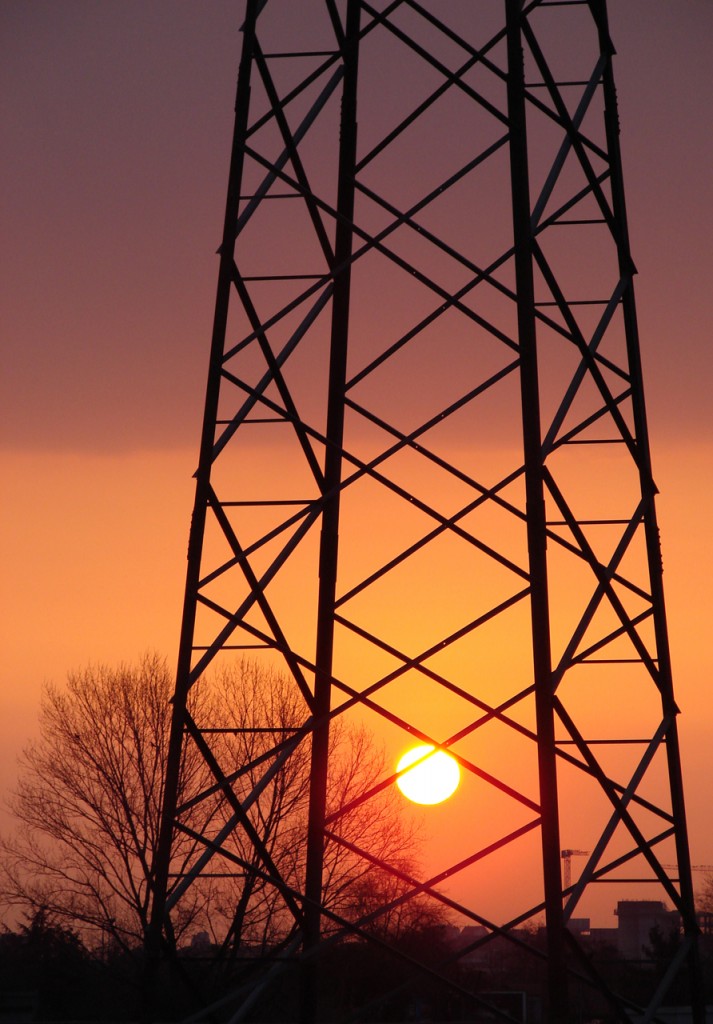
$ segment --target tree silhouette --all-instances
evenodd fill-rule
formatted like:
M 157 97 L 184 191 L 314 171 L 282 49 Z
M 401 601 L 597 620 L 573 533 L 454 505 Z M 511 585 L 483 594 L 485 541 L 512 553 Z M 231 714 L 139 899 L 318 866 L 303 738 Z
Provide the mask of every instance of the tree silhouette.
M 72 929 L 55 923 L 45 908 L 40 908 L 14 932 L 5 929 L 0 935 L 0 992 L 6 995 L 5 1012 L 16 1010 L 45 1014 L 49 1013 L 73 1017 L 87 989 L 91 968 L 89 956 L 77 934 Z M 16 1003 L 6 997 L 15 993 Z
M 1 843 L 0 898 L 6 906 L 50 914 L 53 921 L 78 930 L 90 948 L 135 954 L 142 949 L 147 927 L 169 730 L 173 679 L 163 658 L 149 653 L 136 666 L 95 666 L 69 675 L 66 687 L 46 686 L 40 710 L 40 738 L 25 749 L 11 806 L 17 822 L 16 833 Z M 362 805 L 357 798 L 387 772 L 382 754 L 365 731 L 346 731 L 336 724 L 332 734 L 335 766 L 328 791 L 331 810 L 353 803 L 355 809 L 339 818 L 338 840 L 328 841 L 325 860 L 326 901 L 335 914 L 359 920 L 368 895 L 387 889 L 388 876 L 374 861 L 387 860 L 403 869 L 411 868 L 418 838 L 397 813 L 393 786 Z M 171 915 L 174 943 L 186 945 L 191 935 L 204 931 L 218 960 L 230 965 L 248 944 L 251 954 L 288 943 L 296 929 L 277 888 L 261 873 L 258 856 L 241 829 L 234 828 L 224 843 L 232 870 L 215 870 L 193 882 Z M 239 798 L 254 789 L 278 731 L 288 735 L 305 716 L 301 698 L 282 675 L 254 662 L 243 661 L 193 688 L 190 713 L 199 726 L 219 730 L 213 748 L 233 775 Z M 299 888 L 304 869 L 304 828 L 309 779 L 309 748 L 299 743 L 249 807 L 250 821 L 286 883 Z M 189 808 L 189 829 L 175 831 L 170 886 L 174 887 L 205 847 L 202 841 L 223 831 L 233 812 L 196 747 L 184 744 L 179 803 Z M 362 858 L 358 851 L 367 849 L 373 859 Z
M 698 900 L 698 909 L 708 914 L 713 915 L 713 874 L 705 876 L 700 896 Z
M 64 691 L 52 685 L 45 686 L 39 717 L 40 739 L 28 745 L 21 758 L 19 780 L 10 804 L 18 825 L 16 834 L 2 843 L 2 879 L 0 887 L 4 903 L 35 911 L 45 907 L 55 920 L 79 928 L 92 945 L 117 944 L 128 952 L 141 944 L 147 923 L 151 889 L 152 856 L 157 837 L 159 806 L 169 725 L 167 710 L 173 684 L 164 661 L 156 655 L 146 655 L 136 667 L 121 665 L 116 670 L 101 665 L 70 674 Z M 203 896 L 199 891 L 176 925 L 178 936 L 201 916 Z M 182 766 L 183 790 L 208 779 L 197 759 Z M 192 843 L 179 836 L 176 857 L 178 861 L 190 856 Z

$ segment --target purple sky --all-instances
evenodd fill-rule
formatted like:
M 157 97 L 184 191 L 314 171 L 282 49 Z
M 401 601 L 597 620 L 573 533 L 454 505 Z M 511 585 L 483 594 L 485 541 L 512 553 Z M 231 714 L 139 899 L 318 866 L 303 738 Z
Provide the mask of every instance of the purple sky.
M 197 436 L 217 261 L 213 256 L 220 233 L 239 39 L 241 3 L 216 0 L 204 5 L 182 0 L 102 2 L 25 0 L 0 4 L 3 163 L 0 297 L 3 345 L 2 444 L 13 449 L 112 451 L 192 445 Z M 711 371 L 709 273 L 713 219 L 710 47 L 713 36 L 713 10 L 707 0 L 611 0 L 610 17 L 618 51 L 617 74 L 623 129 L 623 146 L 634 253 L 640 273 L 638 289 L 647 386 L 654 436 L 711 438 L 708 390 Z

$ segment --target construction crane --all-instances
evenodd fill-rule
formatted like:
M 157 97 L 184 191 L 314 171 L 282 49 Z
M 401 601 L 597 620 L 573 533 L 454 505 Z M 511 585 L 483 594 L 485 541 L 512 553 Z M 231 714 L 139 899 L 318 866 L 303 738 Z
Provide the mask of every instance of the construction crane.
M 569 888 L 571 884 L 571 858 L 574 856 L 588 856 L 590 852 L 578 849 L 563 849 L 561 852 L 561 857 L 563 861 L 564 870 L 563 879 L 565 889 Z
M 713 865 L 691 865 L 691 871 L 705 872 L 713 874 Z M 662 867 L 669 869 L 678 869 L 678 864 L 662 864 Z
M 563 878 L 564 888 L 567 889 L 571 886 L 571 858 L 575 856 L 588 856 L 590 852 L 578 849 L 563 849 L 560 854 L 563 862 Z M 696 872 L 704 872 L 713 874 L 713 865 L 707 864 L 700 864 L 696 865 L 691 865 L 691 871 Z M 664 863 L 660 866 L 668 870 L 678 870 L 678 865 L 674 863 Z

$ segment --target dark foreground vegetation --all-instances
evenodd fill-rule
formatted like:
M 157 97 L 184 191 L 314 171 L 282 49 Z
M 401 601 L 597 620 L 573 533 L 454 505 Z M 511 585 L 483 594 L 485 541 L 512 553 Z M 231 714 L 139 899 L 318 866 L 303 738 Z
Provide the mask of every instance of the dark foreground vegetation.
M 247 948 L 243 957 L 228 961 L 202 936 L 197 936 L 172 965 L 163 968 L 147 1011 L 140 958 L 115 947 L 88 949 L 75 932 L 39 911 L 29 922 L 0 934 L 0 1022 L 98 1021 L 181 1020 L 206 1003 L 220 1002 L 212 1020 L 229 1020 L 246 998 L 250 1007 L 245 1020 L 267 1024 L 295 1020 L 302 980 L 299 966 L 279 952 L 258 962 Z M 326 948 L 321 965 L 321 1019 L 327 1021 L 469 1021 L 475 1024 L 498 1019 L 543 1024 L 542 1007 L 545 962 L 511 943 L 499 939 L 464 957 L 452 929 L 427 925 L 388 939 L 389 953 L 381 942 L 342 941 Z M 595 951 L 593 962 L 601 977 L 635 1005 L 646 1001 L 663 974 L 678 936 L 652 933 L 646 960 L 634 964 L 624 961 L 613 948 L 604 946 Z M 601 996 L 588 986 L 573 987 L 573 1024 L 613 1021 Z M 713 1002 L 713 940 L 708 935 L 702 945 L 708 1000 Z M 535 949 L 542 940 L 535 930 L 521 935 Z M 428 970 L 415 972 L 412 959 L 425 964 Z M 685 1005 L 685 979 L 676 1001 Z M 439 971 L 446 983 L 429 973 L 429 966 Z M 496 1007 L 504 1016 L 494 1015 L 484 1007 Z

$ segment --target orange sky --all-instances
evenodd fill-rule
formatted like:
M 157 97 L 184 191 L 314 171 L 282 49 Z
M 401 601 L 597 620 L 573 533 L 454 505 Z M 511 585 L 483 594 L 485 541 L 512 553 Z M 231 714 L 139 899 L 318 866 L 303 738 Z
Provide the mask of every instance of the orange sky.
M 195 463 L 224 194 L 239 36 L 235 4 L 216 0 L 208 8 L 188 2 L 55 3 L 30 1 L 0 9 L 2 133 L 12 157 L 2 168 L 0 308 L 3 356 L 3 684 L 0 708 L 0 788 L 6 794 L 14 780 L 14 758 L 33 730 L 41 684 L 88 662 L 130 660 L 151 647 L 175 659 Z M 708 639 L 713 611 L 713 536 L 707 511 L 713 500 L 713 434 L 709 393 L 713 368 L 709 276 L 713 222 L 708 45 L 713 31 L 713 10 L 702 1 L 674 10 L 668 0 L 610 0 L 610 17 L 619 55 L 617 67 L 627 188 L 655 475 L 657 480 L 668 605 L 694 863 L 713 864 L 710 798 L 713 657 Z M 563 842 L 577 848 L 584 840 L 563 834 Z M 437 820 L 460 813 L 456 803 Z

